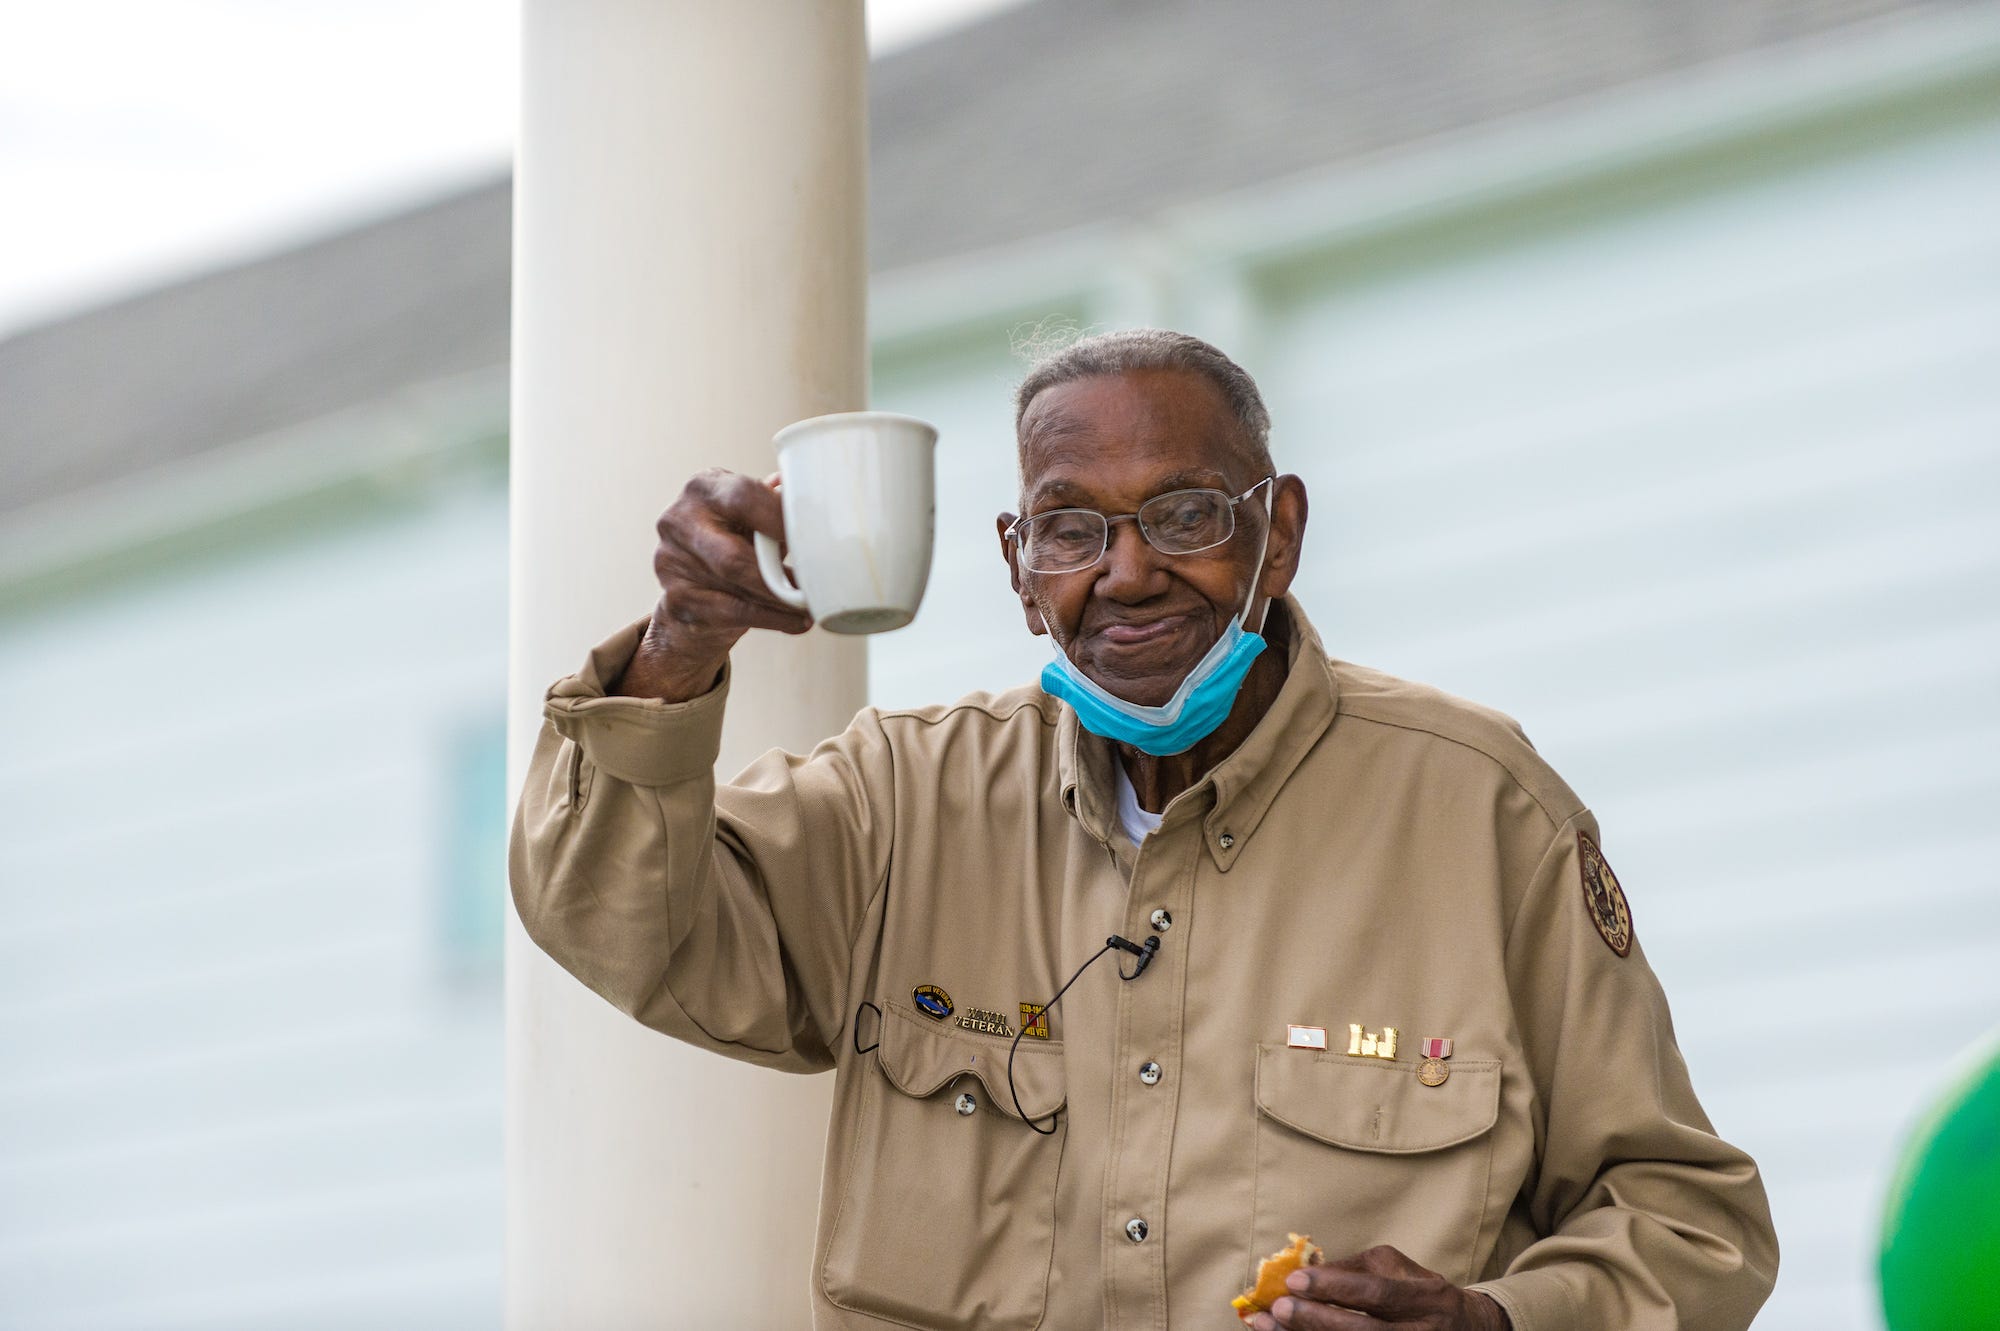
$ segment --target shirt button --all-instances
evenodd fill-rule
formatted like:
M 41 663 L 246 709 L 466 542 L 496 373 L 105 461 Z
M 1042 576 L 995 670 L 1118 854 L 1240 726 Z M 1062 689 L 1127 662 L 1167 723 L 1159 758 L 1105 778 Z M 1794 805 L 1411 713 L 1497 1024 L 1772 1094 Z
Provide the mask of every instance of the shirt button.
M 1230 833 L 1224 832 L 1218 836 L 1218 844 L 1221 849 L 1227 850 L 1234 846 L 1235 840 L 1234 836 Z
M 1126 1224 L 1125 1231 L 1129 1239 L 1136 1244 L 1142 1242 L 1147 1238 L 1149 1230 L 1147 1223 L 1143 1218 L 1131 1218 Z
M 1155 931 L 1164 933 L 1172 926 L 1172 917 L 1169 911 L 1163 908 L 1157 908 L 1151 912 L 1150 919 L 1151 926 Z
M 977 1102 L 974 1096 L 969 1093 L 962 1093 L 956 1099 L 955 1106 L 957 1113 L 963 1116 L 969 1116 L 977 1110 Z
M 1156 1062 L 1148 1061 L 1141 1066 L 1138 1075 L 1143 1084 L 1150 1086 L 1157 1084 L 1161 1080 L 1162 1072 L 1160 1065 Z

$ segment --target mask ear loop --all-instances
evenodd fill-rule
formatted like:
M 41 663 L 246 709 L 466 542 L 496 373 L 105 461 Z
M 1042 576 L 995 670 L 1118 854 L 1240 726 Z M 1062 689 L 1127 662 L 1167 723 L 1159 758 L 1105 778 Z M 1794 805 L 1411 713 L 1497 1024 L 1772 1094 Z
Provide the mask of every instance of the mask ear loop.
M 1243 613 L 1246 618 L 1250 603 L 1254 601 L 1264 568 L 1274 511 L 1275 475 L 1258 484 L 1266 486 L 1266 525 L 1261 537 L 1256 569 L 1254 570 L 1249 592 L 1244 604 Z M 1267 601 L 1256 627 L 1248 631 L 1261 635 L 1267 621 L 1271 603 Z
M 1034 604 L 1036 612 L 1041 618 L 1050 641 L 1058 652 L 1068 655 L 1054 628 L 1054 619 L 1042 598 L 1031 590 L 1029 594 Z M 1025 579 L 1031 575 L 1022 562 L 1022 545 L 1019 536 L 1012 536 L 1011 540 L 1013 547 L 1013 559 L 1017 577 Z

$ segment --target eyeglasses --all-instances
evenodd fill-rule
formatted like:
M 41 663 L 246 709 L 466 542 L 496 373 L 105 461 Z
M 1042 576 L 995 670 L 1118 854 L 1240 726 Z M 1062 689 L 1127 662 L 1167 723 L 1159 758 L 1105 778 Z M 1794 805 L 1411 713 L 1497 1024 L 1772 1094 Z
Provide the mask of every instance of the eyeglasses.
M 1235 527 L 1234 508 L 1276 478 L 1268 476 L 1234 498 L 1219 490 L 1202 488 L 1171 491 L 1148 500 L 1134 513 L 1109 516 L 1088 508 L 1058 509 L 1018 519 L 1007 529 L 1006 536 L 1016 542 L 1022 569 L 1038 573 L 1063 573 L 1079 571 L 1095 565 L 1107 550 L 1111 522 L 1135 521 L 1144 539 L 1156 550 L 1169 555 L 1193 554 L 1221 545 L 1232 537 Z

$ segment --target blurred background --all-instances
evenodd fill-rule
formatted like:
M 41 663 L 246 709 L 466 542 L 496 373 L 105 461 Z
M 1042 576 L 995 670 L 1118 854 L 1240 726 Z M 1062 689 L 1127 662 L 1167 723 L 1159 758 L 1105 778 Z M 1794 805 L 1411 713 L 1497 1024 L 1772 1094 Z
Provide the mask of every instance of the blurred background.
M 1499 0 L 1483 5 L 1166 0 L 873 0 L 871 117 L 874 403 L 940 424 L 940 551 L 919 621 L 870 645 L 872 700 L 904 705 L 1033 679 L 1046 650 L 1022 631 L 991 532 L 1015 495 L 1008 394 L 1038 327 L 1168 324 L 1218 341 L 1261 380 L 1279 464 L 1308 480 L 1314 511 L 1300 593 L 1332 651 L 1509 711 L 1597 813 L 1708 1111 L 1764 1167 L 1785 1251 L 1762 1328 L 1875 1329 L 1878 1219 L 1897 1147 L 1958 1052 L 2000 1020 L 2000 33 L 2000 4 L 1857 0 Z M 514 12 L 475 0 L 123 3 L 10 7 L 0 80 L 0 1328 L 497 1327 L 501 1314 L 508 299 Z

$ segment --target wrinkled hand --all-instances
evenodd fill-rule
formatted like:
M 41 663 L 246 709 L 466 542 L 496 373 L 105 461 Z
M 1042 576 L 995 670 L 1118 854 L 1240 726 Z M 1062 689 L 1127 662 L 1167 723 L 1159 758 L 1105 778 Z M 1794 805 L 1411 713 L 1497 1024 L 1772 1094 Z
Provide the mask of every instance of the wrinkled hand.
M 757 531 L 782 540 L 782 510 L 773 479 L 764 481 L 714 468 L 695 476 L 655 523 L 659 539 L 652 564 L 662 592 L 635 658 L 612 691 L 682 702 L 709 690 L 735 642 L 753 627 L 794 634 L 806 632 L 814 624 L 811 616 L 786 604 L 769 591 L 758 568 L 751 535 Z
M 1286 1278 L 1292 1295 L 1277 1300 L 1270 1312 L 1257 1314 L 1249 1323 L 1256 1331 L 1362 1331 L 1366 1328 L 1396 1327 L 1419 1328 L 1423 1331 L 1511 1331 L 1510 1321 L 1497 1303 L 1484 1295 L 1463 1290 L 1386 1244 L 1341 1260 L 1299 1269 Z

